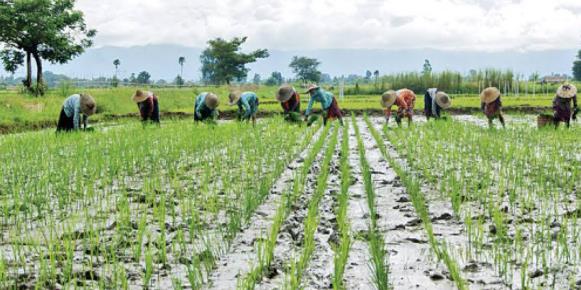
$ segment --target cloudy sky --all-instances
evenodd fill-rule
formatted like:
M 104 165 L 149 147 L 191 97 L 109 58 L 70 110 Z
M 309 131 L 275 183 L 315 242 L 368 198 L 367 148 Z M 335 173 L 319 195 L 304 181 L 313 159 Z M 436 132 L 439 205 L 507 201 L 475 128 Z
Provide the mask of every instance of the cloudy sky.
M 581 47 L 581 0 L 315 0 L 122 0 L 78 0 L 77 6 L 85 12 L 88 24 L 99 31 L 95 46 L 129 46 L 153 44 L 177 44 L 194 47 L 203 47 L 208 39 L 219 37 L 227 38 L 244 35 L 249 37 L 248 48 L 293 49 L 358 48 L 381 49 L 399 49 L 432 48 L 451 50 L 492 51 L 533 51 L 549 49 L 567 49 Z

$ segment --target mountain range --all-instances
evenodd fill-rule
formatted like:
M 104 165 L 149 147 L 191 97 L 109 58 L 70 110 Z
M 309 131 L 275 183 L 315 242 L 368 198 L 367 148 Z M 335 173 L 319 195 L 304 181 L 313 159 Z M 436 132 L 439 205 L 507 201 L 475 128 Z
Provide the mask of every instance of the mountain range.
M 434 71 L 450 70 L 466 72 L 472 69 L 494 68 L 501 69 L 510 69 L 517 73 L 527 76 L 535 72 L 545 75 L 554 73 L 570 75 L 572 64 L 576 55 L 576 50 L 554 50 L 519 52 L 515 51 L 501 52 L 450 51 L 430 49 L 404 50 L 372 49 L 328 49 L 324 50 L 270 50 L 270 58 L 262 59 L 248 66 L 251 70 L 248 77 L 250 80 L 257 72 L 264 80 L 274 71 L 280 71 L 286 79 L 293 76 L 288 66 L 293 56 L 305 56 L 317 58 L 321 61 L 320 70 L 333 76 L 346 76 L 351 74 L 364 75 L 367 70 L 373 71 L 378 70 L 383 74 L 421 70 L 425 59 L 430 60 Z M 178 57 L 183 56 L 187 59 L 184 68 L 184 79 L 189 80 L 199 80 L 201 75 L 199 56 L 203 49 L 176 45 L 150 45 L 131 47 L 116 47 L 108 46 L 89 49 L 82 55 L 63 65 L 45 64 L 46 70 L 72 77 L 85 78 L 110 77 L 116 72 L 112 61 L 120 58 L 119 77 L 124 78 L 141 71 L 148 71 L 154 79 L 173 80 L 180 72 Z M 16 75 L 22 75 L 24 70 L 20 69 Z M 8 75 L 4 71 L 0 75 Z

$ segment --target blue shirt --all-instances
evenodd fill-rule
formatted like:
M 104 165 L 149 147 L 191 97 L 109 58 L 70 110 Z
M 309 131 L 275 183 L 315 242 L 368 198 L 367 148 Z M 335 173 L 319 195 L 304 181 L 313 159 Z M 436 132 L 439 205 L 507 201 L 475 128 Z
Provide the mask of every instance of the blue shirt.
M 80 129 L 81 111 L 80 100 L 80 96 L 81 95 L 77 94 L 69 96 L 64 102 L 63 107 L 66 116 L 70 118 L 71 116 L 73 119 L 74 125 L 74 129 Z
M 306 116 L 310 115 L 314 102 L 316 101 L 321 103 L 323 110 L 327 110 L 331 105 L 334 97 L 332 93 L 323 90 L 323 89 L 319 88 L 315 90 L 313 94 L 312 94 L 305 113 Z
M 209 94 L 208 92 L 204 92 L 202 93 L 196 97 L 195 104 L 195 113 L 198 118 L 202 118 L 202 112 L 204 111 L 208 111 L 212 113 L 212 115 L 217 116 L 217 111 L 206 106 L 205 100 L 207 95 Z
M 250 117 L 255 113 L 257 112 L 258 98 L 256 94 L 252 92 L 245 92 L 243 93 L 242 93 L 240 98 L 237 103 L 239 110 L 239 115 L 240 113 L 241 115 L 244 110 L 244 114 L 241 116 L 246 119 Z

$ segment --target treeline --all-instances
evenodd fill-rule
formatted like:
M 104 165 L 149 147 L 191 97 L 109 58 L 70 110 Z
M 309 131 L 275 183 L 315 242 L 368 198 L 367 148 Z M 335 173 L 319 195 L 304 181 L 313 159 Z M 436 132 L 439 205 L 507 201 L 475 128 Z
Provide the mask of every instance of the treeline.
M 387 75 L 380 77 L 374 81 L 366 81 L 366 79 L 362 79 L 353 85 L 349 85 L 345 87 L 344 94 L 350 95 L 380 94 L 386 90 L 393 89 L 407 88 L 417 92 L 423 92 L 430 88 L 436 88 L 454 94 L 474 94 L 479 92 L 485 88 L 491 86 L 497 87 L 505 94 L 509 94 L 540 93 L 556 89 L 563 81 L 547 82 L 540 78 L 538 74 L 533 74 L 527 78 L 523 75 L 516 74 L 510 70 L 487 69 L 485 70 L 471 70 L 469 74 L 463 74 L 459 72 L 449 71 L 424 73 L 416 72 L 399 73 Z M 340 86 L 341 82 L 336 80 L 335 85 Z

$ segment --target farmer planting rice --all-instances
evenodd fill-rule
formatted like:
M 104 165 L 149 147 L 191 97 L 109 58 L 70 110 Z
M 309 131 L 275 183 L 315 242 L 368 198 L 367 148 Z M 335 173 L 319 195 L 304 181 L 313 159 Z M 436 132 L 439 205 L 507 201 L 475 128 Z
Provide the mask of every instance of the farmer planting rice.
M 504 129 L 505 125 L 505 121 L 502 112 L 501 92 L 495 87 L 490 87 L 483 90 L 481 94 L 481 109 L 488 119 L 489 127 L 492 128 L 493 126 L 493 119 L 498 118 Z
M 296 90 L 292 87 L 288 85 L 285 85 L 280 87 L 276 95 L 276 99 L 280 102 L 282 107 L 285 120 L 291 122 L 301 122 L 300 103 L 300 96 Z
M 70 131 L 81 129 L 81 122 L 83 129 L 87 130 L 88 117 L 96 113 L 96 103 L 92 96 L 85 94 L 76 94 L 68 97 L 64 102 L 57 125 L 57 132 Z
M 564 122 L 569 129 L 570 123 L 571 118 L 576 121 L 576 116 L 578 111 L 577 96 L 577 89 L 574 85 L 570 84 L 564 84 L 558 88 L 555 98 L 553 100 L 554 122 L 555 127 L 559 126 L 560 122 Z M 573 103 L 573 107 L 572 109 L 571 103 Z
M 401 121 L 404 117 L 408 117 L 408 125 L 411 125 L 413 116 L 413 111 L 415 104 L 416 96 L 414 92 L 408 89 L 402 89 L 397 91 L 392 90 L 385 92 L 382 96 L 382 101 L 381 103 L 384 108 L 386 121 L 388 124 L 392 114 L 391 107 L 395 104 L 398 108 L 395 119 L 399 127 L 401 125 Z
M 217 108 L 219 105 L 219 101 L 217 96 L 212 93 L 204 92 L 199 95 L 195 98 L 194 113 L 194 120 L 197 121 L 208 121 L 206 120 L 215 121 L 218 117 L 218 113 Z
M 132 98 L 132 99 L 137 105 L 140 112 L 141 118 L 144 123 L 150 122 L 159 124 L 160 122 L 159 105 L 157 96 L 152 92 L 148 91 L 144 92 L 140 90 L 137 90 Z
M 257 95 L 253 92 L 245 92 L 241 93 L 233 92 L 229 95 L 230 106 L 238 105 L 238 120 L 243 120 L 247 121 L 252 120 L 254 126 L 256 122 L 256 115 L 258 111 L 259 101 Z
M 424 111 L 428 121 L 430 118 L 439 119 L 441 118 L 441 111 L 444 109 L 448 109 L 451 105 L 451 100 L 449 96 L 444 92 L 440 91 L 436 88 L 429 88 L 425 94 L 424 99 L 425 107 Z
M 332 93 L 326 91 L 316 85 L 312 84 L 308 88 L 306 93 L 310 93 L 310 100 L 307 108 L 305 114 L 305 121 L 311 123 L 309 120 L 314 102 L 320 102 L 322 107 L 323 113 L 323 119 L 325 126 L 330 118 L 332 120 L 336 118 L 339 119 L 340 124 L 343 125 L 343 118 L 342 113 L 338 105 L 337 101 L 335 97 Z

